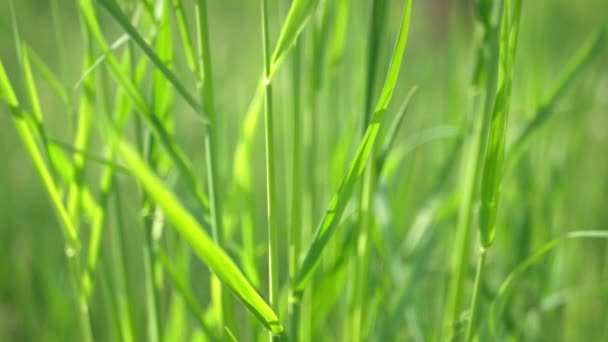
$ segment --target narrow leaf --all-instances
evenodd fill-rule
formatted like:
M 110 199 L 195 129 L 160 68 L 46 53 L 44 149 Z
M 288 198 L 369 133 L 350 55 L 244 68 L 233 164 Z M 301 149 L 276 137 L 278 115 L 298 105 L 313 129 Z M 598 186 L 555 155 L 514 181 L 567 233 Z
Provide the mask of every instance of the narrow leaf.
M 250 284 L 226 252 L 216 245 L 194 217 L 185 209 L 173 193 L 164 185 L 136 152 L 106 124 L 107 139 L 111 142 L 122 159 L 130 168 L 148 194 L 162 209 L 167 220 L 191 246 L 197 255 L 235 294 L 267 329 L 274 334 L 280 334 L 283 330 L 282 326 L 274 312 Z
M 400 69 L 403 54 L 406 46 L 410 20 L 412 0 L 408 0 L 405 6 L 400 30 L 395 49 L 392 56 L 386 80 L 378 103 L 369 125 L 346 174 L 343 179 L 337 191 L 334 195 L 314 235 L 313 240 L 307 252 L 304 260 L 295 278 L 293 286 L 293 295 L 297 299 L 301 296 L 317 265 L 324 249 L 336 228 L 356 185 L 364 170 L 367 160 L 376 140 L 384 114 L 394 90 Z

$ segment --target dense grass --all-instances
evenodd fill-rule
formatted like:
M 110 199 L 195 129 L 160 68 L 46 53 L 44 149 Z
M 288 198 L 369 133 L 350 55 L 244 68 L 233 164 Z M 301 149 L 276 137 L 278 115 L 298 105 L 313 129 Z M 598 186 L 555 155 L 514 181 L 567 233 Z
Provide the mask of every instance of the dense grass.
M 608 6 L 600 1 L 529 2 L 518 0 L 438 1 L 261 0 L 253 1 L 158 0 L 6 1 L 0 5 L 0 120 L 1 125 L 0 219 L 0 340 L 216 341 L 221 340 L 361 341 L 450 340 L 608 340 L 604 317 L 608 309 L 607 179 L 608 123 L 608 55 L 605 17 Z

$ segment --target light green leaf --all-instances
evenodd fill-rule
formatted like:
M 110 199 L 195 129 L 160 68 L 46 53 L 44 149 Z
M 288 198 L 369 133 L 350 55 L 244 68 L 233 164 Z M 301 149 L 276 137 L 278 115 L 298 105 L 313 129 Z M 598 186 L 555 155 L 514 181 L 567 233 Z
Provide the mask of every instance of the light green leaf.
M 296 299 L 300 298 L 320 259 L 324 249 L 338 224 L 346 206 L 352 195 L 355 186 L 362 174 L 377 137 L 385 111 L 392 96 L 400 69 L 402 58 L 407 42 L 412 4 L 412 0 L 408 0 L 405 6 L 400 30 L 395 49 L 391 58 L 391 62 L 380 98 L 370 123 L 360 144 L 347 172 L 332 199 L 314 235 L 313 240 L 307 252 L 303 262 L 295 278 L 293 286 L 293 294 Z
M 137 30 L 130 22 L 129 18 L 124 14 L 118 5 L 114 0 L 97 0 L 108 12 L 125 31 L 129 36 L 133 40 L 152 62 L 163 74 L 176 90 L 192 108 L 198 114 L 206 120 L 206 114 L 202 106 L 180 81 L 177 77 L 167 66 L 156 53 L 153 48 L 149 45 Z
M 231 289 L 234 293 L 267 329 L 274 334 L 280 334 L 283 330 L 282 326 L 274 312 L 250 284 L 236 265 L 225 252 L 213 242 L 211 238 L 192 215 L 182 205 L 174 194 L 164 185 L 136 152 L 106 123 L 106 138 L 112 143 L 120 157 L 131 170 L 151 199 L 158 204 L 163 211 L 167 220 L 176 230 L 191 246 L 197 255 L 225 285 Z

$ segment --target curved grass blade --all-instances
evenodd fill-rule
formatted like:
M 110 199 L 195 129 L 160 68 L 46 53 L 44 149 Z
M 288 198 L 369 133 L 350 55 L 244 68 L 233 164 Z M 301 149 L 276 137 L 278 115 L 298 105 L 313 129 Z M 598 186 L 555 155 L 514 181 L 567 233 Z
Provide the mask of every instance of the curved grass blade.
M 60 80 L 55 74 L 41 58 L 28 46 L 25 43 L 23 46 L 23 50 L 26 51 L 33 66 L 47 82 L 58 97 L 60 98 L 64 105 L 70 105 L 69 96 L 67 91 Z
M 517 162 L 519 158 L 529 145 L 535 132 L 541 129 L 546 122 L 552 117 L 555 107 L 560 99 L 562 99 L 565 93 L 572 85 L 585 68 L 589 65 L 592 60 L 602 49 L 605 45 L 606 37 L 606 29 L 602 28 L 586 41 L 569 63 L 564 73 L 560 75 L 559 80 L 549 93 L 547 97 L 536 111 L 533 119 L 525 127 L 510 147 L 509 150 L 508 162 L 512 165 Z
M 137 111 L 151 128 L 158 141 L 166 152 L 193 193 L 198 201 L 203 211 L 208 211 L 208 199 L 202 190 L 194 173 L 184 153 L 175 142 L 171 135 L 164 126 L 161 120 L 155 115 L 142 94 L 131 80 L 128 75 L 124 73 L 113 54 L 108 53 L 109 49 L 101 31 L 91 0 L 80 0 L 80 7 L 86 23 L 101 49 L 107 54 L 106 59 L 111 72 L 114 77 L 132 100 Z
M 97 0 L 124 30 L 129 36 L 139 47 L 152 62 L 163 74 L 176 90 L 192 108 L 192 109 L 204 119 L 207 120 L 207 115 L 204 109 L 201 105 L 179 80 L 176 75 L 172 72 L 140 34 L 135 27 L 131 24 L 129 19 L 122 11 L 118 5 L 114 0 Z
M 37 145 L 26 118 L 28 114 L 20 108 L 19 103 L 12 86 L 7 76 L 3 63 L 0 60 L 0 96 L 4 98 L 12 114 L 13 121 L 16 127 L 18 133 L 40 177 L 54 207 L 62 227 L 62 231 L 66 245 L 66 254 L 71 275 L 71 281 L 76 293 L 80 322 L 84 341 L 92 341 L 92 337 L 91 324 L 87 300 L 84 294 L 88 285 L 81 276 L 81 269 L 78 256 L 80 245 L 78 233 L 62 201 L 59 191 L 56 186 L 52 176 Z
M 497 293 L 490 306 L 490 315 L 489 319 L 491 328 L 494 329 L 496 325 L 496 322 L 502 313 L 502 309 L 500 300 L 508 295 L 511 288 L 515 281 L 524 274 L 527 270 L 544 256 L 563 242 L 572 239 L 608 239 L 608 231 L 604 230 L 583 230 L 579 231 L 572 231 L 551 240 L 542 245 L 537 251 L 515 267 L 507 276 L 501 284 Z
M 293 292 L 294 300 L 299 300 L 319 261 L 323 251 L 339 222 L 345 208 L 352 195 L 356 183 L 362 175 L 367 161 L 376 139 L 386 110 L 395 88 L 407 40 L 411 13 L 412 0 L 408 0 L 404 7 L 404 11 L 401 26 L 387 75 L 380 98 L 368 127 L 347 172 L 332 199 L 314 235 L 313 240 L 299 269 L 293 285 Z
M 104 124 L 107 141 L 112 144 L 121 158 L 130 168 L 152 200 L 158 204 L 163 211 L 167 220 L 191 246 L 196 254 L 245 305 L 254 316 L 271 332 L 279 335 L 283 330 L 282 326 L 274 312 L 250 284 L 226 252 L 216 245 L 194 217 L 186 210 L 175 196 L 158 178 L 142 159 L 113 129 L 107 121 Z

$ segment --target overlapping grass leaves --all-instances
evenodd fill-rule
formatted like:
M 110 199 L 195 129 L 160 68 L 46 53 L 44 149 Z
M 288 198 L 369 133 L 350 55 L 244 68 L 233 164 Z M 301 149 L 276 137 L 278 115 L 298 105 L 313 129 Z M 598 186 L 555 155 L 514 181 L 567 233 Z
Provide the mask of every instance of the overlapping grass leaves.
M 409 28 L 412 0 L 408 0 L 405 6 L 398 38 L 391 60 L 384 86 L 369 125 L 346 174 L 343 179 L 337 191 L 334 195 L 314 235 L 313 240 L 298 271 L 293 284 L 293 294 L 296 298 L 301 296 L 307 284 L 310 279 L 327 243 L 333 234 L 351 197 L 357 182 L 363 173 L 367 160 L 377 138 L 384 114 L 392 96 L 398 76 L 404 51 L 406 46 Z

